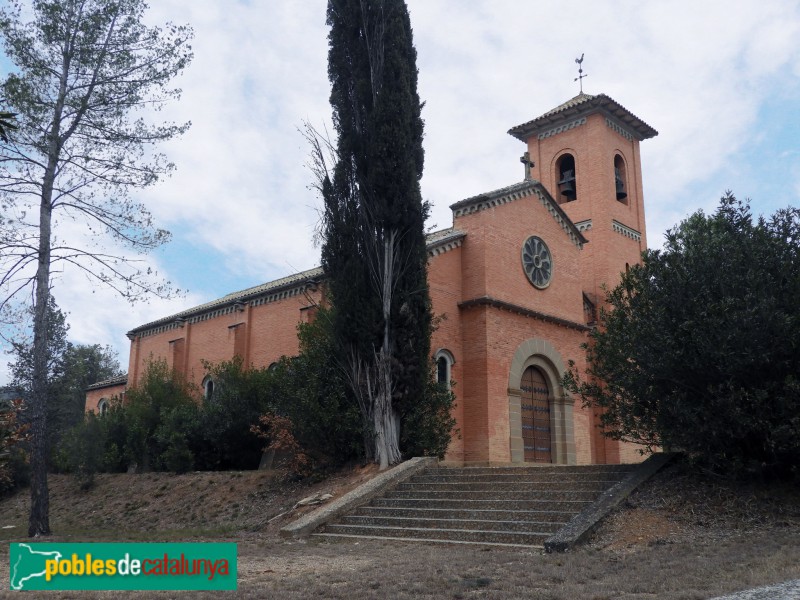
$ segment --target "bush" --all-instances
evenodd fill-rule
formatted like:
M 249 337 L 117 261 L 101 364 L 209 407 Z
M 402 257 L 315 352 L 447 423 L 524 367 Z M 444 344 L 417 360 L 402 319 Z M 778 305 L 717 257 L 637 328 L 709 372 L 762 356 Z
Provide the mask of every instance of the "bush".
M 197 395 L 194 389 L 183 377 L 172 371 L 164 359 L 150 361 L 146 366 L 142 380 L 127 391 L 124 405 L 122 409 L 124 413 L 124 429 L 126 430 L 125 453 L 131 463 L 136 464 L 139 471 L 148 471 L 158 467 L 162 460 L 161 455 L 174 440 L 163 432 L 164 424 L 177 415 L 186 416 L 195 408 Z
M 269 373 L 269 412 L 289 420 L 294 439 L 309 457 L 315 467 L 336 466 L 363 455 L 363 440 L 361 415 L 357 404 L 350 393 L 334 352 L 331 333 L 332 318 L 329 309 L 319 308 L 314 322 L 298 325 L 300 352 L 298 356 L 290 358 L 283 357 Z
M 587 345 L 588 379 L 583 381 L 573 366 L 563 382 L 569 390 L 603 410 L 601 421 L 610 437 L 683 451 L 704 465 L 723 474 L 786 473 L 796 471 L 800 460 L 800 345 L 800 310 L 800 209 L 779 210 L 771 219 L 752 220 L 748 205 L 727 194 L 712 217 L 698 212 L 667 233 L 664 249 L 645 252 L 642 265 L 633 267 L 606 299 L 612 308 L 601 315 L 601 325 Z
M 20 422 L 20 413 L 22 409 L 22 400 L 14 400 L 9 402 L 4 402 L 0 408 L 0 494 L 9 492 L 22 485 L 30 483 L 30 468 L 24 448 L 27 438 L 28 425 Z
M 268 375 L 267 369 L 245 368 L 242 359 L 237 356 L 233 360 L 214 365 L 206 363 L 206 368 L 214 383 L 214 390 L 211 398 L 206 399 L 198 415 L 198 426 L 192 446 L 196 459 L 197 468 L 208 470 L 241 469 L 254 469 L 258 467 L 262 452 L 262 443 L 250 429 L 270 406 Z
M 88 490 L 93 486 L 95 475 L 100 471 L 104 470 L 105 438 L 105 430 L 101 418 L 92 413 L 87 413 L 83 423 L 68 431 L 62 438 L 57 455 L 63 469 L 73 473 L 76 477 L 81 489 Z
M 94 413 L 85 413 L 83 422 L 66 431 L 53 452 L 53 466 L 55 470 L 74 474 L 81 488 L 87 490 L 93 485 L 95 476 L 98 472 L 124 472 L 127 468 L 125 449 L 125 441 L 127 437 L 127 430 L 125 426 L 125 411 L 117 398 L 103 416 L 99 416 Z
M 437 383 L 434 377 L 435 367 L 435 362 L 432 366 L 432 374 L 426 387 L 424 401 L 414 403 L 409 412 L 403 416 L 401 434 L 401 448 L 405 456 L 411 457 L 418 456 L 434 456 L 443 459 L 453 435 L 459 435 L 455 428 L 456 420 L 451 414 L 455 403 L 455 396 L 452 390 L 453 382 L 448 385 Z
M 160 421 L 154 433 L 154 445 L 157 449 L 156 470 L 171 471 L 178 474 L 190 471 L 195 468 L 195 454 L 192 447 L 195 442 L 200 423 L 200 410 L 195 403 L 175 406 L 162 413 Z

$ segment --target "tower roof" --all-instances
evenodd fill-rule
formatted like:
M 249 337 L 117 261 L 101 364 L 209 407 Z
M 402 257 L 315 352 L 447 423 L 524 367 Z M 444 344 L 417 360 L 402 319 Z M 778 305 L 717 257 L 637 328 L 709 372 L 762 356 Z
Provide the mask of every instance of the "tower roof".
M 524 142 L 533 135 L 595 112 L 603 113 L 608 118 L 616 122 L 630 132 L 639 140 L 648 139 L 659 134 L 656 130 L 607 95 L 603 94 L 592 95 L 581 93 L 537 118 L 511 128 L 507 133 Z

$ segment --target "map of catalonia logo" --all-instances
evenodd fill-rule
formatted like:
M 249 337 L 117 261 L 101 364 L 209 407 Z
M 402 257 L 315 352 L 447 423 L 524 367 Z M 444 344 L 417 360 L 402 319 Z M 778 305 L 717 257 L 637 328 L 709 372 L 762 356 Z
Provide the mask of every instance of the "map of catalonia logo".
M 136 543 L 10 543 L 9 560 L 10 590 L 235 590 L 237 586 L 237 544 L 227 543 L 168 543 L 158 544 Z

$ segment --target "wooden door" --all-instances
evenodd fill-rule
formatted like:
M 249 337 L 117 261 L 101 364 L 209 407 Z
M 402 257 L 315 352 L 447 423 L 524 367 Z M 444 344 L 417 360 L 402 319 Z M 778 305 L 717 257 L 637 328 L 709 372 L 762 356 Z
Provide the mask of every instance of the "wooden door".
M 521 407 L 522 433 L 524 449 L 524 461 L 529 462 L 552 463 L 549 388 L 543 373 L 537 367 L 528 367 L 522 376 L 521 391 Z

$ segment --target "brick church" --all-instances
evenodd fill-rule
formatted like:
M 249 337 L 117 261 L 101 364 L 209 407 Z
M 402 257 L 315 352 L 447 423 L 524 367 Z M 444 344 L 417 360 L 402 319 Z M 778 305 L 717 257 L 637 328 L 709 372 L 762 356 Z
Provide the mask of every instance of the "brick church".
M 656 131 L 609 96 L 580 94 L 541 116 L 508 130 L 525 145 L 523 158 L 525 176 L 523 181 L 453 203 L 453 227 L 428 235 L 428 276 L 434 314 L 446 316 L 432 338 L 439 380 L 455 382 L 456 405 L 454 413 L 461 435 L 450 442 L 447 461 L 473 465 L 536 462 L 564 464 L 618 463 L 641 460 L 636 447 L 603 438 L 597 430 L 598 414 L 566 395 L 559 381 L 570 359 L 583 371 L 586 360 L 581 346 L 594 324 L 605 286 L 614 287 L 623 271 L 638 261 L 646 243 L 639 141 L 658 135 Z M 201 361 L 221 362 L 239 354 L 247 365 L 263 367 L 298 351 L 296 324 L 313 318 L 325 281 L 324 272 L 316 268 L 234 293 L 132 329 L 128 376 L 92 385 L 87 392 L 87 410 L 103 411 L 109 400 L 140 379 L 148 359 L 158 356 L 210 394 L 215 383 L 206 376 Z

